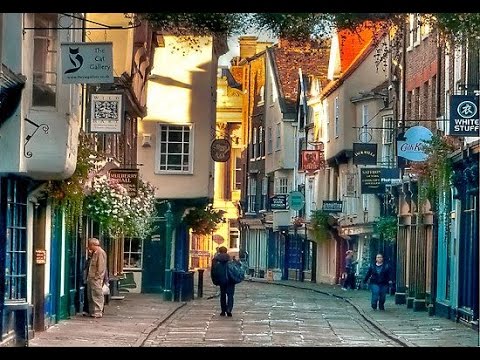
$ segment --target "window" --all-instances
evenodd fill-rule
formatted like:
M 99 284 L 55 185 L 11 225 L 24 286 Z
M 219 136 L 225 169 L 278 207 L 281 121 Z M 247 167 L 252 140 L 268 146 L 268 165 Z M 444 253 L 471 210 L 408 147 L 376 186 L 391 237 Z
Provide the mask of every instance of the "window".
M 421 34 L 418 16 L 418 14 L 410 14 L 409 25 L 409 32 L 407 38 L 407 49 L 408 51 L 412 50 L 414 46 L 416 46 L 420 44 L 420 32 Z
M 231 228 L 230 231 L 230 248 L 239 248 L 239 230 L 236 228 Z
M 335 97 L 334 104 L 334 134 L 335 138 L 338 138 L 339 136 L 339 101 L 338 97 Z
M 267 210 L 268 200 L 268 177 L 264 177 L 262 180 L 262 204 L 261 209 L 263 210 Z
M 407 120 L 412 119 L 412 113 L 413 105 L 412 107 L 413 95 L 413 91 L 409 91 L 407 92 L 406 105 L 406 113 L 405 115 Z M 404 118 L 403 120 L 405 120 Z
M 241 156 L 237 156 L 235 159 L 235 173 L 234 188 L 235 190 L 239 190 L 241 189 L 242 181 L 242 171 L 241 160 Z
M 259 96 L 260 94 L 260 99 L 257 105 L 257 106 L 261 106 L 264 105 L 264 93 L 265 91 L 264 86 L 261 86 Z
M 389 167 L 393 165 L 394 160 L 393 155 L 393 147 L 394 125 L 393 118 L 390 114 L 389 116 L 384 116 L 383 119 L 382 150 L 382 164 Z
M 363 106 L 362 104 L 362 111 L 361 132 L 361 142 L 366 143 L 369 141 L 368 127 L 369 119 L 369 111 L 368 104 L 364 104 Z
M 368 211 L 369 202 L 368 201 L 368 196 L 370 195 L 366 194 L 363 194 L 362 197 L 362 210 L 364 211 Z
M 26 232 L 27 218 L 26 214 L 27 206 L 27 193 L 26 184 L 18 180 L 8 178 L 0 179 L 1 189 L 1 193 L 6 195 L 2 200 L 0 197 L 0 210 L 5 216 L 5 239 L 6 243 L 5 274 L 5 299 L 18 300 L 26 300 L 27 294 L 27 230 Z
M 415 120 L 418 120 L 420 117 L 421 112 L 420 99 L 420 87 L 416 87 L 418 88 L 415 88 L 414 97 L 414 106 L 413 115 Z
M 142 269 L 142 253 L 143 241 L 138 238 L 124 238 L 124 269 Z
M 276 178 L 275 194 L 288 194 L 288 178 L 286 177 L 278 177 L 280 178 Z
M 258 134 L 259 138 L 258 147 L 259 145 L 259 152 L 258 152 L 260 157 L 264 157 L 265 155 L 264 136 L 264 129 L 261 125 L 259 128 Z
M 249 177 L 248 182 L 248 212 L 253 213 L 255 213 L 256 209 L 256 179 L 253 177 Z
M 280 123 L 277 123 L 276 126 L 276 150 L 280 150 L 281 148 L 281 127 Z
M 257 128 L 253 128 L 253 133 L 252 148 L 253 152 L 252 156 L 252 160 L 257 158 L 258 154 L 257 141 L 258 140 L 257 135 Z
M 437 104 L 436 97 L 436 75 L 435 75 L 431 78 L 430 82 L 431 100 L 431 105 L 430 109 L 431 113 L 430 119 L 434 119 L 437 117 L 436 108 L 436 102 Z
M 171 125 L 159 124 L 158 128 L 157 143 L 157 152 L 156 171 L 159 172 L 182 173 L 191 173 L 193 167 L 192 165 L 193 125 Z
M 268 127 L 267 132 L 267 150 L 268 154 L 271 154 L 273 151 L 273 141 L 272 128 L 270 127 Z
M 33 36 L 34 40 L 33 49 L 33 81 L 32 106 L 47 107 L 56 107 L 57 76 L 57 49 L 58 45 L 57 36 L 57 25 L 58 19 L 56 14 L 36 13 L 34 16 L 34 31 Z
M 422 100 L 423 106 L 419 106 L 419 111 L 421 112 L 420 117 L 420 119 L 428 119 L 429 114 L 430 116 L 430 110 L 429 112 L 430 107 L 428 106 L 429 100 L 429 84 L 427 80 L 423 85 L 423 93 Z

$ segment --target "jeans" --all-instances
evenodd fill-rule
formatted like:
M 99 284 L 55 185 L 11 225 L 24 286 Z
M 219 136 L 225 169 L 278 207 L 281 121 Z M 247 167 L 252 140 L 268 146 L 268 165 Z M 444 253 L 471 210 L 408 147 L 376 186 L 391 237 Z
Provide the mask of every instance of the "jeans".
M 222 313 L 226 313 L 224 312 L 231 313 L 232 311 L 234 302 L 234 298 L 235 284 L 233 284 L 229 283 L 229 284 L 220 286 L 220 299 L 221 309 Z M 228 301 L 227 299 L 228 296 Z
M 343 287 L 346 289 L 351 288 L 352 290 L 356 288 L 355 273 L 347 273 L 347 276 L 345 280 L 344 281 Z
M 371 306 L 373 309 L 377 309 L 377 303 L 380 310 L 384 310 L 384 305 L 386 298 L 386 294 L 388 289 L 388 285 L 370 284 L 371 291 L 372 293 L 371 302 Z

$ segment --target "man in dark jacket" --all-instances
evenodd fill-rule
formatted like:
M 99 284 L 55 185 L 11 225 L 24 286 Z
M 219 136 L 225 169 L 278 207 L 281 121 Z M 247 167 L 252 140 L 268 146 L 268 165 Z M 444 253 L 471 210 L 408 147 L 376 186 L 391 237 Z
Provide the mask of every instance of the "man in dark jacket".
M 220 286 L 220 299 L 221 311 L 220 316 L 226 316 L 231 317 L 234 302 L 234 298 L 235 284 L 229 280 L 227 273 L 227 264 L 230 260 L 230 257 L 227 253 L 227 248 L 223 246 L 218 249 L 218 254 L 214 258 L 212 262 L 212 266 L 211 273 L 212 280 L 215 285 Z
M 379 310 L 385 310 L 384 305 L 389 284 L 392 284 L 391 278 L 391 274 L 389 265 L 384 263 L 383 255 L 379 253 L 376 256 L 376 263 L 369 266 L 369 268 L 365 277 L 364 282 L 365 284 L 370 279 L 370 286 L 372 294 L 371 301 L 371 306 L 373 310 L 377 310 L 377 302 L 378 304 Z

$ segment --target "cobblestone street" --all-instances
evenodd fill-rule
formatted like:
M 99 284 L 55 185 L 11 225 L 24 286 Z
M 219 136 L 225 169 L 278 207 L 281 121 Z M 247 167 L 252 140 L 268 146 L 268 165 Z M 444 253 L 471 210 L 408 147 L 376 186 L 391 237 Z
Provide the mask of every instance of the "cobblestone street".
M 101 319 L 94 319 L 78 316 L 70 320 L 62 321 L 44 332 L 37 333 L 29 346 L 51 346 L 110 347 L 115 346 L 142 347 L 226 347 L 237 346 L 360 347 L 441 346 L 478 347 L 478 332 L 464 325 L 439 317 L 430 317 L 424 312 L 414 312 L 402 305 L 394 305 L 392 297 L 387 297 L 386 312 L 369 310 L 369 293 L 365 291 L 341 291 L 338 286 L 284 281 L 269 283 L 262 281 L 245 281 L 236 287 L 235 302 L 232 318 L 219 316 L 220 308 L 217 289 L 211 284 L 208 274 L 205 276 L 204 297 L 185 303 L 164 302 L 159 295 L 127 294 L 124 301 L 112 301 L 106 308 L 105 316 Z

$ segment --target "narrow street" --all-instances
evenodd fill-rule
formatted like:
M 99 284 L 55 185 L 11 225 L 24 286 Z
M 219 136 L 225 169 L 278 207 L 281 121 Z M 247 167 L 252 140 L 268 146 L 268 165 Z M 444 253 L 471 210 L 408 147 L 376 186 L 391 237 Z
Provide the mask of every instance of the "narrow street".
M 181 309 L 147 338 L 143 346 L 400 346 L 382 334 L 361 317 L 351 305 L 340 299 L 299 289 L 286 288 L 255 283 L 244 282 L 237 287 L 233 314 L 232 318 L 218 316 L 220 312 L 218 298 L 190 303 Z

